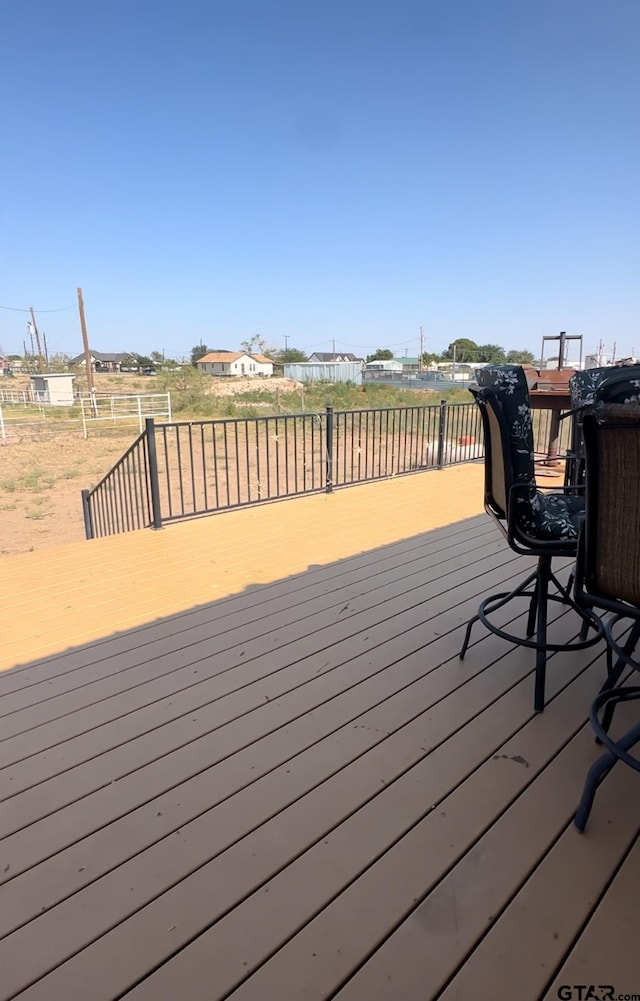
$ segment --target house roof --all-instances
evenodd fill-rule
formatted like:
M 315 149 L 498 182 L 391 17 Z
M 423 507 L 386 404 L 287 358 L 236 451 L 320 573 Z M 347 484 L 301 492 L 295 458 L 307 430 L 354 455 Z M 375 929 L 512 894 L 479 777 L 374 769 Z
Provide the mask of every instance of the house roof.
M 242 357 L 247 357 L 261 364 L 273 364 L 272 360 L 260 354 L 250 354 L 246 352 L 218 351 L 214 351 L 207 354 L 198 360 L 198 362 L 213 363 L 230 363 Z
M 97 361 L 104 362 L 112 362 L 118 364 L 120 364 L 127 355 L 124 353 L 107 353 L 91 350 L 90 352 L 90 356 Z M 84 353 L 72 358 L 72 365 L 84 361 Z
M 204 362 L 209 363 L 232 362 L 247 354 L 244 352 L 218 351 L 212 351 L 198 359 L 199 364 Z
M 349 361 L 358 361 L 363 360 L 358 358 L 355 354 L 348 352 L 338 352 L 334 353 L 324 352 L 313 352 L 311 357 L 315 357 L 321 362 L 335 362 L 342 359 L 345 359 Z

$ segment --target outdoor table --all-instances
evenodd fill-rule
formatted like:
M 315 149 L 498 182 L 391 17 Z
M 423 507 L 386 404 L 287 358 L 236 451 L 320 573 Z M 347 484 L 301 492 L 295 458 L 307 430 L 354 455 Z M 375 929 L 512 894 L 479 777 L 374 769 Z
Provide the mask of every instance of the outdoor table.
M 550 410 L 550 416 L 549 439 L 546 464 L 551 465 L 558 465 L 558 456 L 560 432 L 560 416 L 563 411 L 569 411 L 571 407 L 571 399 L 568 386 L 564 385 L 557 388 L 548 387 L 532 389 L 529 392 L 531 410 Z

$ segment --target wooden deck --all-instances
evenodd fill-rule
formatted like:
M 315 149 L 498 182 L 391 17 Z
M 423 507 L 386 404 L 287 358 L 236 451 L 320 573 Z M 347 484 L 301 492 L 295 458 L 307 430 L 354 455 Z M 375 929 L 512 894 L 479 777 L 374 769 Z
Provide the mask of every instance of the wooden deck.
M 369 1001 L 557 998 L 562 984 L 611 984 L 619 994 L 640 994 L 635 918 L 640 862 L 640 778 L 622 765 L 602 785 L 584 837 L 570 826 L 587 768 L 598 754 L 585 715 L 605 670 L 600 648 L 551 657 L 546 711 L 533 716 L 532 655 L 478 629 L 464 664 L 457 659 L 463 627 L 483 595 L 519 579 L 531 563 L 512 554 L 486 516 L 478 514 L 479 476 L 467 467 L 467 480 L 455 470 L 344 491 L 329 499 L 308 498 L 86 546 L 98 566 L 84 624 L 78 577 L 90 572 L 80 550 L 70 562 L 61 551 L 39 559 L 43 576 L 35 584 L 25 557 L 11 562 L 15 610 L 7 620 L 0 698 L 0 997 L 39 1001 L 155 1001 L 317 999 Z M 244 524 L 262 521 L 274 556 L 266 562 L 266 534 L 250 559 L 248 533 L 223 597 L 206 603 L 202 569 Z M 19 597 L 37 586 L 30 612 L 42 611 L 35 638 L 23 635 L 26 650 L 47 650 L 46 658 L 10 667 L 24 625 Z M 162 617 L 152 611 L 153 575 L 164 561 L 166 592 L 161 612 L 175 599 L 174 614 Z M 572 616 L 554 609 L 553 635 L 568 638 L 577 632 Z M 118 616 L 96 636 L 100 603 Z M 317 513 L 303 533 L 304 504 Z M 127 572 L 137 542 L 141 564 Z

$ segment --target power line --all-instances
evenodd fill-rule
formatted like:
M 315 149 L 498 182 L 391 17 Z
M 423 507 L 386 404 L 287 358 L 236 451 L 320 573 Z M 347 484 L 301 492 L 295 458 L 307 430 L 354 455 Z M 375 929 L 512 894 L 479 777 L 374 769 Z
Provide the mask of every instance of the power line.
M 34 310 L 38 313 L 55 313 L 72 310 L 76 308 L 76 304 L 71 306 L 54 309 L 49 309 L 45 310 L 39 309 Z M 29 313 L 31 309 L 25 308 L 15 307 L 0 305 L 0 309 Z

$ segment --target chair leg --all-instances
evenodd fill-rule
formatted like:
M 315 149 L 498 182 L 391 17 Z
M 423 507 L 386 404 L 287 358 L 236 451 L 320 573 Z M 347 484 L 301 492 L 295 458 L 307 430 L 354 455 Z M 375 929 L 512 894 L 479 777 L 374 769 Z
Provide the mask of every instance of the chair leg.
M 538 565 L 538 577 L 536 585 L 537 596 L 537 643 L 534 702 L 534 712 L 543 712 L 545 701 L 545 692 L 547 652 L 545 648 L 547 636 L 547 617 L 548 589 L 551 572 L 551 561 L 549 557 L 540 557 Z
M 592 807 L 596 792 L 600 784 L 612 769 L 619 759 L 615 754 L 607 750 L 591 767 L 587 775 L 583 792 L 574 821 L 575 828 L 582 833 L 585 828 Z M 636 724 L 617 741 L 617 747 L 621 750 L 627 752 L 637 744 L 640 739 L 640 724 Z
M 619 658 L 615 666 L 611 666 L 611 658 L 610 656 L 608 667 L 608 675 L 600 690 L 602 692 L 614 688 L 620 679 L 626 665 L 624 658 Z M 640 621 L 635 622 L 624 645 L 623 649 L 626 655 L 630 656 L 633 652 L 640 638 Z M 616 700 L 610 700 L 604 707 L 602 719 L 602 727 L 605 732 L 609 731 L 617 704 Z M 611 654 L 611 648 L 608 646 L 608 653 Z M 600 743 L 597 737 L 595 742 Z
M 574 825 L 579 832 L 583 833 L 591 811 L 598 786 L 615 765 L 617 760 L 614 755 L 607 753 L 599 758 L 591 767 L 588 772 L 580 802 L 577 809 L 574 821 Z
M 487 608 L 487 613 L 495 611 L 507 604 L 514 598 L 524 593 L 527 589 L 536 579 L 536 573 L 532 573 L 526 578 L 514 589 L 511 592 L 490 596 L 483 604 L 491 603 L 491 609 Z M 468 623 L 463 644 L 459 656 L 460 660 L 464 659 L 469 643 L 473 626 L 478 621 L 483 621 L 481 614 L 476 614 Z
M 472 619 L 470 619 L 467 625 L 464 641 L 459 655 L 459 659 L 463 660 L 467 650 L 471 636 L 472 629 L 475 622 L 480 621 L 479 615 L 475 615 Z
M 527 638 L 531 638 L 535 634 L 538 603 L 538 591 L 539 583 L 537 577 L 530 604 L 526 630 L 526 634 Z

